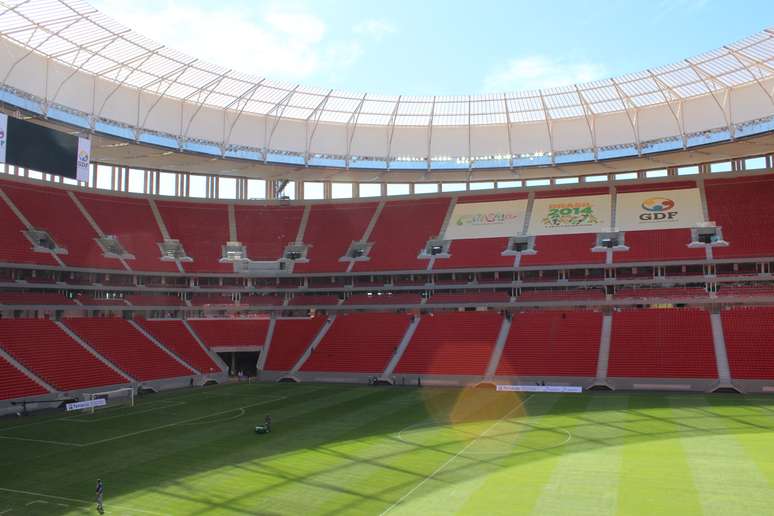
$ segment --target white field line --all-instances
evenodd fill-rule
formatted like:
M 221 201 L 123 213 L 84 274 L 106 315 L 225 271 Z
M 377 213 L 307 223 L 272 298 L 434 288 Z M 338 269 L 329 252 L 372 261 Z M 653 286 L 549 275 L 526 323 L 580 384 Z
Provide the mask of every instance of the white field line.
M 270 403 L 284 399 L 287 397 L 279 397 L 274 399 L 266 400 L 252 404 L 234 408 L 201 416 L 154 427 L 103 439 L 83 444 L 81 446 L 86 447 L 109 442 L 137 435 L 186 424 L 206 418 L 229 413 L 241 409 L 245 409 Z
M 21 494 L 34 496 L 58 500 L 61 500 L 86 504 L 92 504 L 94 501 L 45 494 L 31 491 L 6 488 L 0 487 L 0 491 L 17 494 Z M 111 505 L 109 506 L 126 511 L 148 514 L 159 516 L 165 516 L 164 513 L 160 513 L 152 511 L 145 510 L 119 505 Z
M 23 441 L 83 448 L 129 437 L 159 430 L 192 423 L 203 419 L 234 412 L 239 410 L 243 411 L 248 408 L 286 399 L 288 397 L 277 397 L 252 404 L 234 408 L 201 416 L 141 430 L 86 443 L 76 443 L 36 439 L 10 436 L 0 435 L 0 439 Z M 218 421 L 208 421 L 208 423 L 218 423 Z M 242 413 L 237 417 L 242 417 Z
M 60 418 L 57 420 L 62 421 L 80 423 L 87 423 L 91 424 L 123 417 L 130 417 L 145 413 L 162 410 L 172 407 L 186 404 L 187 402 L 182 401 L 178 402 L 175 402 L 164 405 L 137 411 L 128 409 L 125 413 L 103 417 L 95 417 L 91 415 L 82 414 L 74 416 Z
M 442 464 L 404 495 L 382 512 L 380 516 L 388 513 L 400 504 L 428 481 L 443 470 L 479 440 L 483 437 L 504 420 L 508 418 L 515 410 L 521 407 L 530 399 L 535 395 L 531 394 L 515 406 L 455 454 Z
M 19 437 L 0 435 L 0 439 L 12 440 L 19 441 L 28 442 L 32 442 L 65 446 L 76 447 L 80 447 L 84 446 L 83 444 L 59 441 L 45 440 L 30 438 Z

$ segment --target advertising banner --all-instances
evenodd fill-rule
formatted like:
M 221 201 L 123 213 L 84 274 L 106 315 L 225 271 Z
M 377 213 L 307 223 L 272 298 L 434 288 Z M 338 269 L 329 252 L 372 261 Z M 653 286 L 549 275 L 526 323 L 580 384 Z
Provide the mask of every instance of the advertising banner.
M 76 179 L 79 181 L 88 182 L 89 178 L 90 150 L 91 152 L 91 140 L 84 138 L 78 138 L 78 146 L 76 168 Z
M 463 239 L 475 239 L 501 237 L 510 237 L 522 234 L 528 200 L 505 201 L 456 204 L 453 211 L 443 238 L 448 240 Z
M 701 199 L 699 189 L 689 189 L 669 190 L 629 193 L 622 193 L 617 195 L 616 217 L 616 228 L 622 231 L 631 231 L 657 229 L 690 228 L 704 221 Z
M 534 199 L 528 234 L 535 235 L 567 234 L 605 232 L 610 230 L 611 206 L 611 200 L 609 195 L 597 195 L 595 196 Z

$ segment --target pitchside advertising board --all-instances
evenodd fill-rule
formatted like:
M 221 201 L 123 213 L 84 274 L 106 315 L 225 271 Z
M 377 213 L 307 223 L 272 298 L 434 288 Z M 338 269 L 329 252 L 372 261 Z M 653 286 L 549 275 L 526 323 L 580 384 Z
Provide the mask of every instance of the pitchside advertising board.
M 447 240 L 492 238 L 499 237 L 510 237 L 521 234 L 523 230 L 527 204 L 527 200 L 513 200 L 509 201 L 485 202 L 456 204 L 443 238 Z
M 609 195 L 595 195 L 597 196 L 577 197 L 549 198 L 535 199 L 532 209 L 528 233 L 534 235 L 569 234 L 604 232 L 610 230 L 611 212 L 611 199 Z
M 616 222 L 616 229 L 623 231 L 635 231 L 639 230 L 689 228 L 696 226 L 704 221 L 700 192 L 697 188 L 692 189 L 667 190 L 631 193 L 621 193 L 617 195 Z
M 0 162 L 36 171 L 88 182 L 91 140 L 54 130 L 0 113 Z

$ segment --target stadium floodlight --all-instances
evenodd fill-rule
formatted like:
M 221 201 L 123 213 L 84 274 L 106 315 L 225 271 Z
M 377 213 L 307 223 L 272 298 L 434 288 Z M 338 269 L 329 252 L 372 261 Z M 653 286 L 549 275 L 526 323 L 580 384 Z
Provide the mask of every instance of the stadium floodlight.
M 134 407 L 135 397 L 135 388 L 127 387 L 107 391 L 90 393 L 85 393 L 85 399 L 89 401 L 101 398 L 104 398 L 107 402 L 106 408 L 116 403 L 125 403 L 130 407 Z M 91 413 L 95 413 L 95 407 L 92 406 L 84 410 Z

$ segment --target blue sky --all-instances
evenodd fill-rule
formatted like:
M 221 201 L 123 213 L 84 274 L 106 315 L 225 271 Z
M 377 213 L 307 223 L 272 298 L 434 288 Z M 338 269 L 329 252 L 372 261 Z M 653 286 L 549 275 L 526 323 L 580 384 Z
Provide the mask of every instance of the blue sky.
M 461 95 L 547 87 L 620 75 L 676 61 L 736 40 L 774 25 L 774 2 L 759 0 L 558 1 L 408 0 L 281 0 L 93 0 L 93 4 L 124 24 L 168 46 L 238 71 L 295 84 L 360 92 L 415 95 Z

